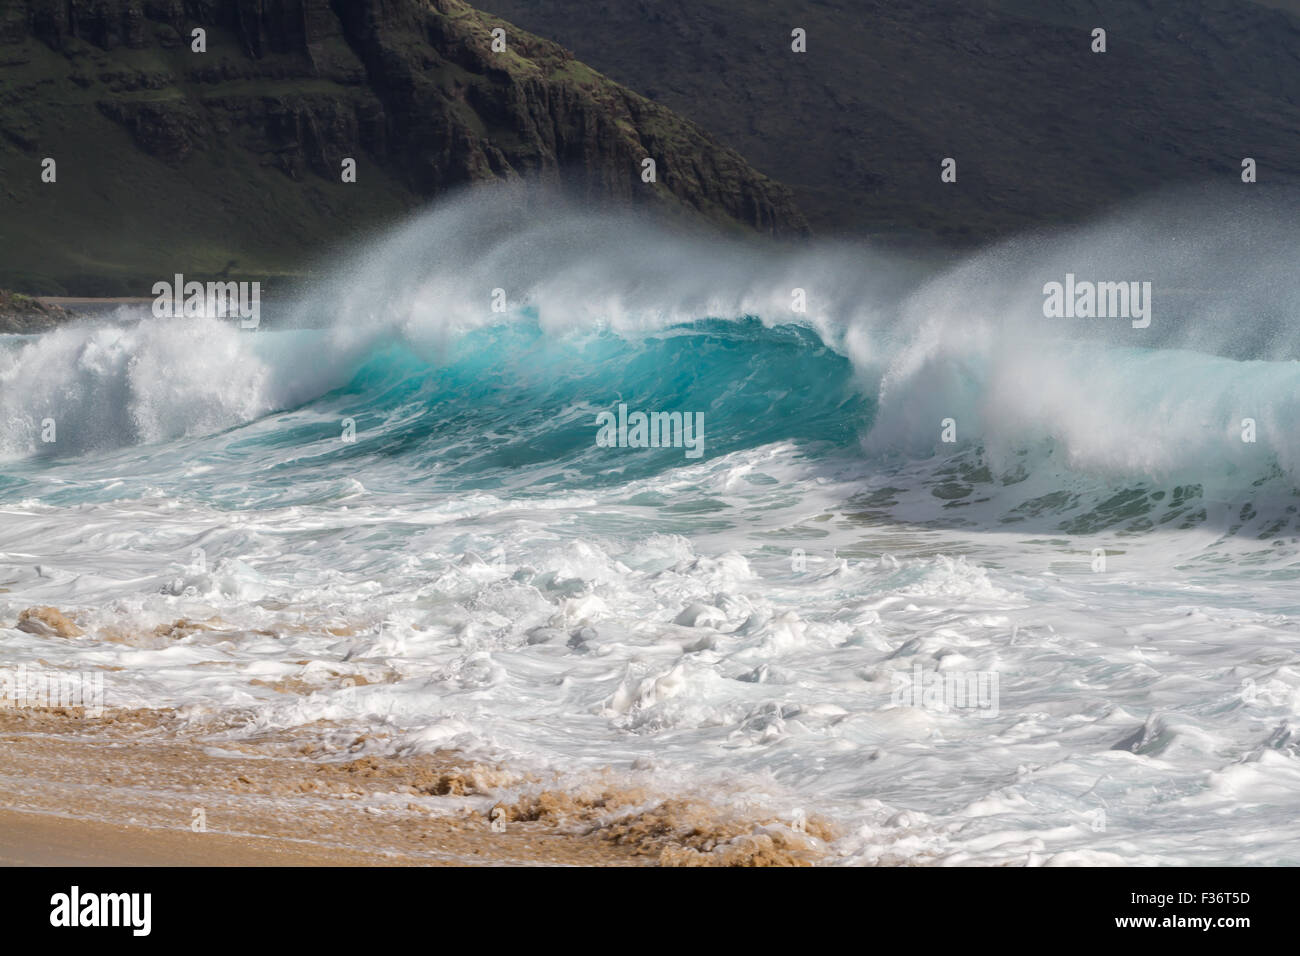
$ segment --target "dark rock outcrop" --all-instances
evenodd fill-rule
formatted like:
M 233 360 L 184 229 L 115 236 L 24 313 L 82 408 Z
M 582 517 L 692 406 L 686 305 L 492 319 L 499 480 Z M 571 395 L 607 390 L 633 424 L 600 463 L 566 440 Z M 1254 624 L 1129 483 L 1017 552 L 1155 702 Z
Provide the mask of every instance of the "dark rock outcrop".
M 758 173 L 703 130 L 595 72 L 564 50 L 456 0 L 20 0 L 0 12 L 0 202 L 23 230 L 0 227 L 0 282 L 34 291 L 138 294 L 142 280 L 180 270 L 199 275 L 235 258 L 243 274 L 275 275 L 297 271 L 305 254 L 397 216 L 453 187 L 488 180 L 532 177 L 575 185 L 592 198 L 622 200 L 765 235 L 802 235 L 808 228 L 785 187 Z M 57 185 L 41 181 L 38 166 L 46 156 L 59 161 Z M 358 161 L 357 183 L 343 185 L 339 171 L 346 157 Z M 641 162 L 648 157 L 657 163 L 657 183 L 643 183 Z M 206 53 L 192 50 L 193 30 L 206 30 Z M 505 30 L 506 50 L 493 50 L 493 29 Z M 121 278 L 120 286 L 103 287 L 95 275 Z
M 0 334 L 26 334 L 48 331 L 69 317 L 68 313 L 60 307 L 43 303 L 34 298 L 0 289 Z

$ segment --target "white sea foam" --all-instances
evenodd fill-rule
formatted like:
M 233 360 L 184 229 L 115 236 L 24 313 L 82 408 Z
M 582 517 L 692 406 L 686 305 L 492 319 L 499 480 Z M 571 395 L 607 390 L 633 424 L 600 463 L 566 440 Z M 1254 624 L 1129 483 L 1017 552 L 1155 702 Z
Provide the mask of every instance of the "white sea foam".
M 300 318 L 325 328 L 247 332 L 206 319 L 81 324 L 0 346 L 0 445 L 10 460 L 0 487 L 0 638 L 5 664 L 106 670 L 107 705 L 246 709 L 254 730 L 327 720 L 378 731 L 391 753 L 454 747 L 532 767 L 650 772 L 666 788 L 755 795 L 779 812 L 827 815 L 844 827 L 834 857 L 848 863 L 1298 863 L 1300 656 L 1294 590 L 1300 545 L 1287 511 L 1297 468 L 1294 349 L 1271 310 L 1300 302 L 1290 279 L 1274 279 L 1269 306 L 1249 286 L 1276 266 L 1227 257 L 1222 234 L 1168 252 L 1156 226 L 1126 222 L 983 254 L 936 276 L 868 250 L 756 251 L 661 237 L 649 227 L 571 212 L 508 227 L 465 199 L 377 244 Z M 631 458 L 569 482 L 576 466 L 536 460 L 477 482 L 452 483 L 458 453 L 411 440 L 426 391 L 401 392 L 416 374 L 438 384 L 465 330 L 491 325 L 490 289 L 506 284 L 518 321 L 535 321 L 554 340 L 598 324 L 635 339 L 684 319 L 759 315 L 768 326 L 803 320 L 853 363 L 863 392 L 876 403 L 860 448 L 774 440 L 619 478 Z M 1067 270 L 1090 275 L 1139 260 L 1156 284 L 1152 329 L 1044 328 L 1035 284 Z M 891 690 L 919 665 L 925 672 L 997 674 L 997 716 L 895 703 Z M 375 447 L 338 442 L 358 368 L 393 342 L 427 364 L 376 384 Z M 87 633 L 71 640 L 16 629 L 19 612 L 35 604 L 63 608 Z M 59 422 L 58 460 L 41 458 L 39 421 Z M 1162 304 L 1161 288 L 1199 276 L 1200 293 Z M 791 287 L 809 289 L 809 314 L 789 315 Z M 940 419 L 957 418 L 958 446 L 938 444 Z M 165 630 L 180 618 L 212 625 L 178 638 Z M 1255 417 L 1260 441 L 1244 446 L 1236 422 Z M 284 694 L 267 685 L 292 677 L 317 690 Z M 1236 332 L 1217 323 L 1237 294 Z

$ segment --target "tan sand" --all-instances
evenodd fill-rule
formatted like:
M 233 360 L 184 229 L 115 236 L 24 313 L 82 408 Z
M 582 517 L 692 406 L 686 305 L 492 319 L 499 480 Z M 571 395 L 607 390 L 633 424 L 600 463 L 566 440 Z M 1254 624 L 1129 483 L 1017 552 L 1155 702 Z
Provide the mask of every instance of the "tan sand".
M 250 839 L 215 833 L 192 833 L 188 830 L 156 829 L 18 811 L 0 811 L 0 866 L 252 866 L 393 865 L 410 862 L 374 854 L 273 839 Z
M 808 865 L 823 857 L 828 828 L 810 820 L 807 833 L 795 833 L 776 823 L 725 813 L 699 800 L 665 798 L 596 779 L 562 789 L 501 767 L 476 764 L 451 751 L 399 759 L 365 754 L 368 739 L 324 725 L 255 738 L 228 733 L 240 718 L 232 714 L 197 722 L 168 711 L 118 711 L 96 719 L 61 709 L 0 709 L 0 865 L 83 865 Z

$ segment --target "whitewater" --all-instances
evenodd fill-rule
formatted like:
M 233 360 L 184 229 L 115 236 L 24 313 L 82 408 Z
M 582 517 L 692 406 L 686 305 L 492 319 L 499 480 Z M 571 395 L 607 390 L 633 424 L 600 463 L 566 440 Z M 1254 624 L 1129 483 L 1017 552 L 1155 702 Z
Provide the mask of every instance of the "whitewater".
M 399 756 L 449 749 L 574 781 L 597 771 L 790 819 L 825 817 L 838 827 L 827 860 L 845 864 L 1300 864 L 1300 493 L 1300 239 L 1286 207 L 1206 195 L 1163 197 L 1088 226 L 1023 237 L 963 256 L 909 254 L 870 244 L 765 245 L 671 231 L 649 218 L 504 186 L 453 197 L 323 269 L 301 300 L 264 306 L 258 330 L 215 318 L 160 318 L 128 306 L 36 336 L 0 336 L 0 664 L 104 672 L 108 706 L 240 713 L 239 735 L 291 730 L 322 721 L 372 734 L 378 752 Z M 1151 322 L 1043 316 L 1043 286 L 1069 275 L 1151 281 Z M 703 416 L 703 452 L 597 443 L 598 419 L 619 407 Z M 996 707 L 937 706 L 896 692 L 914 674 L 996 676 Z M 17 629 L 19 614 L 36 605 L 60 608 L 85 632 L 75 639 Z

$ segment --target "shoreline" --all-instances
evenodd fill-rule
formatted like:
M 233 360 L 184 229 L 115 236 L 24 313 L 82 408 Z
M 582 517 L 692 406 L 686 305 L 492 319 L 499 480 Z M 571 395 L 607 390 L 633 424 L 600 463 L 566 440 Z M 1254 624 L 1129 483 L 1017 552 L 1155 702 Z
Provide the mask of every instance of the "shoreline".
M 35 300 L 47 306 L 66 308 L 70 306 L 89 305 L 148 304 L 154 302 L 154 297 L 93 297 L 71 296 L 34 296 Z
M 17 808 L 0 809 L 0 867 L 76 866 L 81 867 L 138 866 L 382 866 L 412 865 L 415 861 L 358 851 L 271 838 L 257 838 L 219 833 L 197 833 L 181 828 L 165 828 L 118 824 Z
M 248 744 L 201 731 L 191 736 L 172 712 L 132 711 L 91 719 L 63 711 L 0 710 L 0 865 L 351 866 L 530 865 L 548 864 L 633 865 L 646 862 L 627 850 L 587 836 L 513 822 L 501 833 L 454 791 L 476 790 L 473 784 L 438 786 L 442 776 L 473 773 L 452 754 L 387 767 L 376 759 L 330 763 L 314 761 L 299 751 L 309 746 L 287 738 Z
M 580 866 L 808 866 L 824 857 L 830 830 L 811 820 L 806 834 L 790 832 L 776 822 L 730 813 L 692 797 L 665 797 L 607 776 L 559 785 L 498 766 L 477 763 L 452 750 L 399 758 L 368 752 L 375 739 L 336 727 L 313 726 L 251 738 L 230 733 L 242 729 L 239 716 L 212 715 L 205 725 L 170 711 L 115 711 L 93 719 L 65 709 L 0 709 L 0 865 L 337 866 L 575 865 Z

